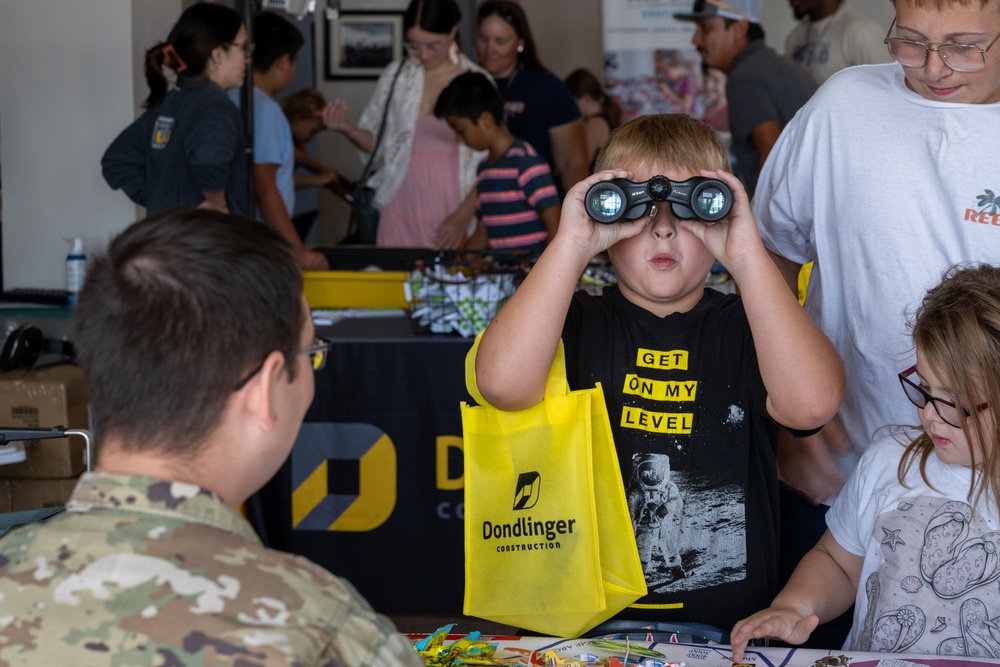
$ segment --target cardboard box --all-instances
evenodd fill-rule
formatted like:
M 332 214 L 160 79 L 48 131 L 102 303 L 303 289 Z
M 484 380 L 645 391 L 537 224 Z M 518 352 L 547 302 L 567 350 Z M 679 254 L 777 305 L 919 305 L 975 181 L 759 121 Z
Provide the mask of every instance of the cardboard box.
M 65 364 L 37 370 L 17 369 L 0 374 L 0 427 L 52 428 L 57 426 L 88 429 L 87 400 L 82 371 L 78 366 Z M 82 437 L 76 436 L 69 438 L 25 441 L 27 461 L 0 466 L 0 478 L 70 478 L 78 476 L 85 468 L 85 443 Z
M 68 479 L 0 479 L 0 512 L 13 512 L 65 505 L 71 494 L 78 480 L 73 477 Z

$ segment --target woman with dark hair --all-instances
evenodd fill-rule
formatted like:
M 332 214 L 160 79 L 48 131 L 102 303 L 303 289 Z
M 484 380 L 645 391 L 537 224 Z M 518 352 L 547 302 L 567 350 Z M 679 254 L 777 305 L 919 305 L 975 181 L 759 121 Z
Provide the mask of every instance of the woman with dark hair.
M 149 215 L 179 206 L 203 206 L 236 213 L 245 213 L 246 181 L 245 151 L 241 117 L 238 109 L 225 94 L 224 89 L 242 85 L 247 60 L 253 51 L 240 18 L 232 9 L 216 4 L 198 3 L 184 11 L 165 41 L 150 48 L 145 54 L 145 75 L 151 93 L 144 104 L 146 111 L 114 140 L 102 158 L 103 176 L 113 189 L 121 189 L 130 199 L 146 208 Z M 163 68 L 168 68 L 176 74 L 176 86 L 171 89 Z
M 347 120 L 345 103 L 338 100 L 324 111 L 324 121 L 327 126 L 340 132 L 361 151 L 363 160 L 367 160 L 376 143 L 377 135 L 388 102 L 384 133 L 378 145 L 375 163 L 379 168 L 368 183 L 376 190 L 375 203 L 381 212 L 377 236 L 377 246 L 455 249 L 463 247 L 475 227 L 475 181 L 477 166 L 486 153 L 474 151 L 458 141 L 454 132 L 445 121 L 434 117 L 434 107 L 440 93 L 457 75 L 469 70 L 482 71 L 460 52 L 455 41 L 461 13 L 454 0 L 411 0 L 403 16 L 405 45 L 409 57 L 390 64 L 380 76 L 373 95 L 356 125 Z
M 566 77 L 565 82 L 576 100 L 577 105 L 581 113 L 585 131 L 587 153 L 593 161 L 612 130 L 621 124 L 622 111 L 617 101 L 605 91 L 601 82 L 590 70 L 581 68 L 573 71 Z
M 572 95 L 564 82 L 547 70 L 540 62 L 524 11 L 518 4 L 505 0 L 489 0 L 478 7 L 476 47 L 480 65 L 492 75 L 505 98 L 505 115 L 509 128 L 514 135 L 532 145 L 548 162 L 563 193 L 588 175 L 588 157 L 583 123 Z

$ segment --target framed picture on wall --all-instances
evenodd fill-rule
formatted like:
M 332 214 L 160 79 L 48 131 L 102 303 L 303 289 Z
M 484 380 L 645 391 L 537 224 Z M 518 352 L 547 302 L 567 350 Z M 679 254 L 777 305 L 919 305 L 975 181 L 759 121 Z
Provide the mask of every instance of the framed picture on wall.
M 363 12 L 355 13 L 341 12 L 338 17 L 327 21 L 325 27 L 327 51 L 325 74 L 327 79 L 358 78 L 376 78 L 389 63 L 403 56 L 402 14 L 397 12 Z

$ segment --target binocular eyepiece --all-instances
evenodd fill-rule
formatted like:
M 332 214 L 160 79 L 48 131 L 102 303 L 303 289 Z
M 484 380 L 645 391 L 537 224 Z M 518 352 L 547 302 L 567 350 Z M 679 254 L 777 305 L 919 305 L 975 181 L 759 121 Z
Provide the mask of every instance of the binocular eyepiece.
M 645 182 L 635 183 L 621 177 L 596 183 L 589 188 L 585 197 L 585 205 L 588 215 L 597 223 L 610 224 L 623 220 L 636 220 L 649 214 L 652 205 L 659 202 L 670 202 L 673 213 L 678 219 L 698 219 L 707 223 L 716 222 L 725 218 L 732 211 L 733 193 L 730 187 L 720 179 L 696 176 L 681 182 L 675 182 L 662 175 L 657 175 Z

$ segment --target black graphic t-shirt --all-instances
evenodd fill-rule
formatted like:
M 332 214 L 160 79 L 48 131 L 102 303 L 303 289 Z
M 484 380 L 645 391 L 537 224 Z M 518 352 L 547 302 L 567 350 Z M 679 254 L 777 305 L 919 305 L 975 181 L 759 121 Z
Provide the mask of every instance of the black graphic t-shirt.
M 659 317 L 627 301 L 616 287 L 609 287 L 599 298 L 580 292 L 573 299 L 563 331 L 569 385 L 574 389 L 588 388 L 601 381 L 605 393 L 632 521 L 649 593 L 615 618 L 654 621 L 701 622 L 729 630 L 737 620 L 768 606 L 776 592 L 776 551 L 778 526 L 776 452 L 777 424 L 767 415 L 766 396 L 749 327 L 740 297 L 709 290 L 692 311 Z

